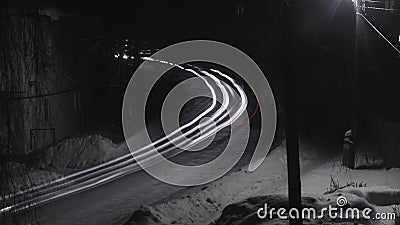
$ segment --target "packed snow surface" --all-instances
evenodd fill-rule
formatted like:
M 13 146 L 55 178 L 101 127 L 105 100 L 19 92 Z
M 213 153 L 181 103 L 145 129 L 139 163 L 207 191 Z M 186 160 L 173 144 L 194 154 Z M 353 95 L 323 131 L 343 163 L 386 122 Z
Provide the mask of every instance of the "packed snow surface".
M 284 144 L 270 152 L 265 162 L 255 172 L 247 172 L 247 165 L 239 171 L 231 173 L 218 180 L 204 186 L 197 192 L 178 198 L 172 198 L 160 203 L 149 206 L 143 206 L 136 210 L 126 225 L 135 224 L 182 224 L 201 225 L 208 224 L 212 225 L 279 224 L 288 224 L 288 220 L 281 220 L 277 218 L 270 220 L 266 219 L 262 220 L 257 217 L 256 211 L 266 203 L 272 207 L 288 207 L 287 190 L 286 150 Z M 393 213 L 400 203 L 400 168 L 387 169 L 350 170 L 342 165 L 340 155 L 335 156 L 322 154 L 321 146 L 305 142 L 301 142 L 300 153 L 303 205 L 319 209 L 330 206 L 338 206 L 336 201 L 339 196 L 345 196 L 349 206 L 361 209 L 368 207 L 373 210 L 373 216 L 377 213 Z M 359 219 L 349 220 L 333 220 L 325 216 L 321 219 L 304 221 L 304 224 L 355 224 L 382 224 L 395 225 L 395 220 L 374 220 L 368 221 Z
M 56 171 L 61 173 L 66 174 L 89 168 L 129 153 L 129 151 L 125 144 L 116 144 L 110 139 L 97 134 L 89 135 L 82 137 L 67 139 L 50 148 L 37 164 L 37 167 L 40 168 L 52 171 Z

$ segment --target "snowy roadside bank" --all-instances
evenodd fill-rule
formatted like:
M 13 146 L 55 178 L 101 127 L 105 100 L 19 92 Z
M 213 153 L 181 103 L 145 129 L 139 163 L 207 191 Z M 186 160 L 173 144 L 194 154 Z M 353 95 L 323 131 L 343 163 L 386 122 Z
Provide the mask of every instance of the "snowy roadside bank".
M 36 163 L 36 167 L 42 169 L 49 171 L 55 171 L 64 174 L 68 174 L 92 167 L 129 153 L 127 146 L 123 143 L 119 144 L 114 143 L 111 139 L 98 134 L 94 134 L 81 137 L 78 137 L 65 140 L 49 148 L 44 156 Z
M 241 170 L 229 174 L 211 183 L 204 187 L 198 192 L 176 199 L 171 199 L 165 202 L 152 206 L 143 206 L 135 212 L 132 217 L 125 225 L 136 224 L 207 224 L 218 218 L 225 206 L 232 203 L 245 200 L 247 198 L 264 193 L 275 192 L 279 190 L 282 186 L 286 185 L 286 150 L 284 144 L 271 151 L 262 165 L 254 172 L 248 172 L 248 165 L 244 166 Z M 314 161 L 316 156 L 311 154 L 311 152 L 301 151 L 301 164 L 303 168 L 307 167 Z
M 286 147 L 282 145 L 271 151 L 263 165 L 252 173 L 246 171 L 246 166 L 240 171 L 232 173 L 208 185 L 200 191 L 181 198 L 173 199 L 151 206 L 143 206 L 134 212 L 132 218 L 124 225 L 139 224 L 189 224 L 193 225 L 216 224 L 224 225 L 229 224 L 248 224 L 247 218 L 253 219 L 258 208 L 271 198 L 278 204 L 287 205 L 287 200 L 285 196 L 287 192 L 286 163 Z M 348 197 L 350 203 L 357 207 L 365 207 L 369 206 L 379 213 L 392 212 L 398 202 L 391 202 L 386 205 L 376 206 L 377 201 L 371 201 L 368 196 L 375 196 L 378 192 L 381 200 L 391 196 L 383 194 L 391 191 L 397 191 L 400 186 L 399 180 L 400 170 L 396 169 L 387 170 L 383 169 L 373 170 L 348 170 L 344 172 L 345 168 L 340 163 L 341 157 L 327 157 L 322 154 L 318 154 L 318 149 L 303 143 L 300 148 L 300 158 L 302 170 L 303 196 L 305 196 L 305 202 L 314 207 L 319 208 L 330 204 L 334 205 L 339 193 Z M 251 224 L 287 224 L 289 221 L 264 221 L 255 219 Z M 334 190 L 332 179 L 337 183 L 350 184 L 345 187 L 339 186 Z M 322 220 L 321 222 L 335 224 L 335 221 Z M 382 224 L 394 224 L 391 219 Z M 319 221 L 308 221 L 313 224 Z M 330 193 L 323 195 L 330 189 Z M 346 224 L 341 220 L 339 224 Z
M 129 150 L 124 143 L 116 144 L 110 139 L 99 134 L 91 134 L 64 140 L 46 150 L 41 158 L 25 164 L 16 162 L 3 162 L 6 164 L 1 168 L 6 168 L 2 172 L 3 185 L 1 188 L 3 195 L 15 194 L 22 191 L 26 191 L 38 186 L 45 185 L 53 181 L 75 172 L 81 171 L 111 160 L 123 155 L 129 154 Z
M 8 184 L 1 187 L 1 191 L 4 195 L 11 194 L 21 191 L 27 190 L 35 186 L 47 183 L 49 180 L 53 180 L 62 177 L 63 175 L 59 173 L 35 168 L 29 167 L 23 164 L 15 162 L 4 162 L 5 164 L 4 168 L 8 168 L 4 171 L 1 171 L 2 177 L 2 184 Z

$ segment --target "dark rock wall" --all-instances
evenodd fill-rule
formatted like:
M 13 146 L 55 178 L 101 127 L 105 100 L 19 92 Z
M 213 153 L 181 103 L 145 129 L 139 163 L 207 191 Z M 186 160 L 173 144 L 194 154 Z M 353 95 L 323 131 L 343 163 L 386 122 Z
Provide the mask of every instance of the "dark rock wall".
M 0 125 L 2 153 L 23 154 L 28 153 L 52 143 L 58 139 L 72 134 L 78 127 L 77 115 L 71 115 L 73 108 L 72 102 L 74 93 L 73 86 L 63 76 L 71 72 L 66 67 L 65 61 L 71 60 L 56 44 L 63 40 L 56 34 L 60 28 L 56 26 L 56 22 L 50 20 L 49 16 L 42 16 L 36 11 L 9 10 L 2 12 L 0 26 L 1 32 L 1 47 L 0 90 L 1 112 Z M 57 123 L 64 120 L 64 124 Z

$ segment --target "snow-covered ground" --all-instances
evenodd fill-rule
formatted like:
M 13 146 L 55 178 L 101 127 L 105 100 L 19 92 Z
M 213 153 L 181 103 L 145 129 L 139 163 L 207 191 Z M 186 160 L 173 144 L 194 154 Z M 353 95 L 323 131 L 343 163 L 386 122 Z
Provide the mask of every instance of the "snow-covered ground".
M 92 134 L 81 137 L 77 137 L 64 140 L 56 145 L 49 148 L 44 156 L 40 159 L 36 165 L 38 168 L 50 171 L 56 171 L 62 174 L 69 174 L 81 170 L 86 169 L 105 162 L 116 158 L 125 154 L 129 154 L 126 144 L 116 144 L 110 139 L 97 134 Z
M 7 162 L 7 166 L 3 167 L 7 170 L 1 173 L 4 174 L 4 179 L 8 179 L 1 188 L 2 193 L 9 194 L 29 189 L 35 186 L 48 183 L 48 182 L 80 170 L 86 169 L 113 159 L 125 154 L 129 154 L 129 151 L 127 147 L 124 143 L 116 144 L 110 139 L 99 134 L 88 135 L 67 139 L 49 148 L 41 158 L 37 162 L 31 163 L 28 165 L 15 162 Z
M 207 185 L 197 192 L 184 197 L 176 198 L 151 206 L 143 206 L 134 212 L 133 217 L 125 224 L 190 224 L 194 225 L 215 224 L 287 224 L 286 220 L 260 220 L 256 218 L 256 210 L 269 200 L 274 204 L 287 204 L 286 150 L 284 144 L 269 153 L 267 158 L 260 168 L 253 172 L 248 172 L 246 166 L 241 169 Z M 340 155 L 326 155 L 327 150 L 311 142 L 302 141 L 300 146 L 301 152 L 302 192 L 304 198 L 302 202 L 317 208 L 330 205 L 335 206 L 337 197 L 342 195 L 348 198 L 348 205 L 361 208 L 370 207 L 376 212 L 380 213 L 384 212 L 389 213 L 393 212 L 395 205 L 400 204 L 399 192 L 400 184 L 400 169 L 394 168 L 389 170 L 381 169 L 350 170 L 342 166 Z M 311 224 L 322 222 L 327 224 L 344 223 L 343 221 L 332 221 L 326 218 L 319 221 L 305 221 Z M 371 221 L 375 224 L 394 224 L 394 220 L 385 220 L 383 221 Z M 369 224 L 367 220 L 360 223 Z
M 52 180 L 62 177 L 63 175 L 55 172 L 29 167 L 23 164 L 14 162 L 6 162 L 6 165 L 2 168 L 8 168 L 4 171 L 1 171 L 1 174 L 5 177 L 2 177 L 3 182 L 3 186 L 1 188 L 2 193 L 6 194 L 10 194 L 21 191 L 26 190 L 39 185 L 44 184 Z

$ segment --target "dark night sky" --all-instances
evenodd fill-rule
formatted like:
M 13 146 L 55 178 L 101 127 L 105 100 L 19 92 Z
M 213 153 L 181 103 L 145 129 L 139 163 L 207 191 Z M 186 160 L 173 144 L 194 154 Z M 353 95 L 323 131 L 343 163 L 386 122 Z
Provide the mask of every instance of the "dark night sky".
M 67 15 L 76 15 L 77 18 L 92 17 L 93 21 L 88 29 L 88 33 L 99 34 L 115 39 L 128 37 L 136 40 L 168 42 L 164 44 L 193 39 L 212 39 L 234 44 L 240 42 L 248 42 L 250 34 L 254 39 L 257 34 L 268 30 L 268 26 L 274 22 L 274 15 L 279 14 L 282 1 L 277 0 L 269 1 L 256 0 L 250 1 L 227 0 L 183 1 L 148 0 L 144 1 L 126 0 L 107 1 L 85 0 L 62 1 L 38 0 L 34 1 L 20 0 L 9 1 L 11 5 L 27 9 L 29 4 L 33 8 L 38 5 L 42 8 L 54 8 Z M 317 40 L 346 55 L 351 56 L 354 37 L 354 14 L 351 10 L 352 4 L 350 0 L 300 0 L 295 2 L 295 26 L 296 32 L 306 34 L 311 40 Z M 383 16 L 370 13 L 366 15 L 383 31 L 390 36 L 392 41 L 400 48 L 400 44 L 396 38 L 400 33 L 398 24 L 400 16 Z M 374 39 L 368 43 L 368 48 L 378 52 L 383 50 L 389 54 L 387 58 L 391 57 L 384 44 L 373 32 L 366 30 L 369 39 Z M 235 5 L 239 2 L 243 3 L 245 10 L 245 14 L 241 16 L 235 14 Z M 386 59 L 390 61 L 400 61 L 397 59 Z

